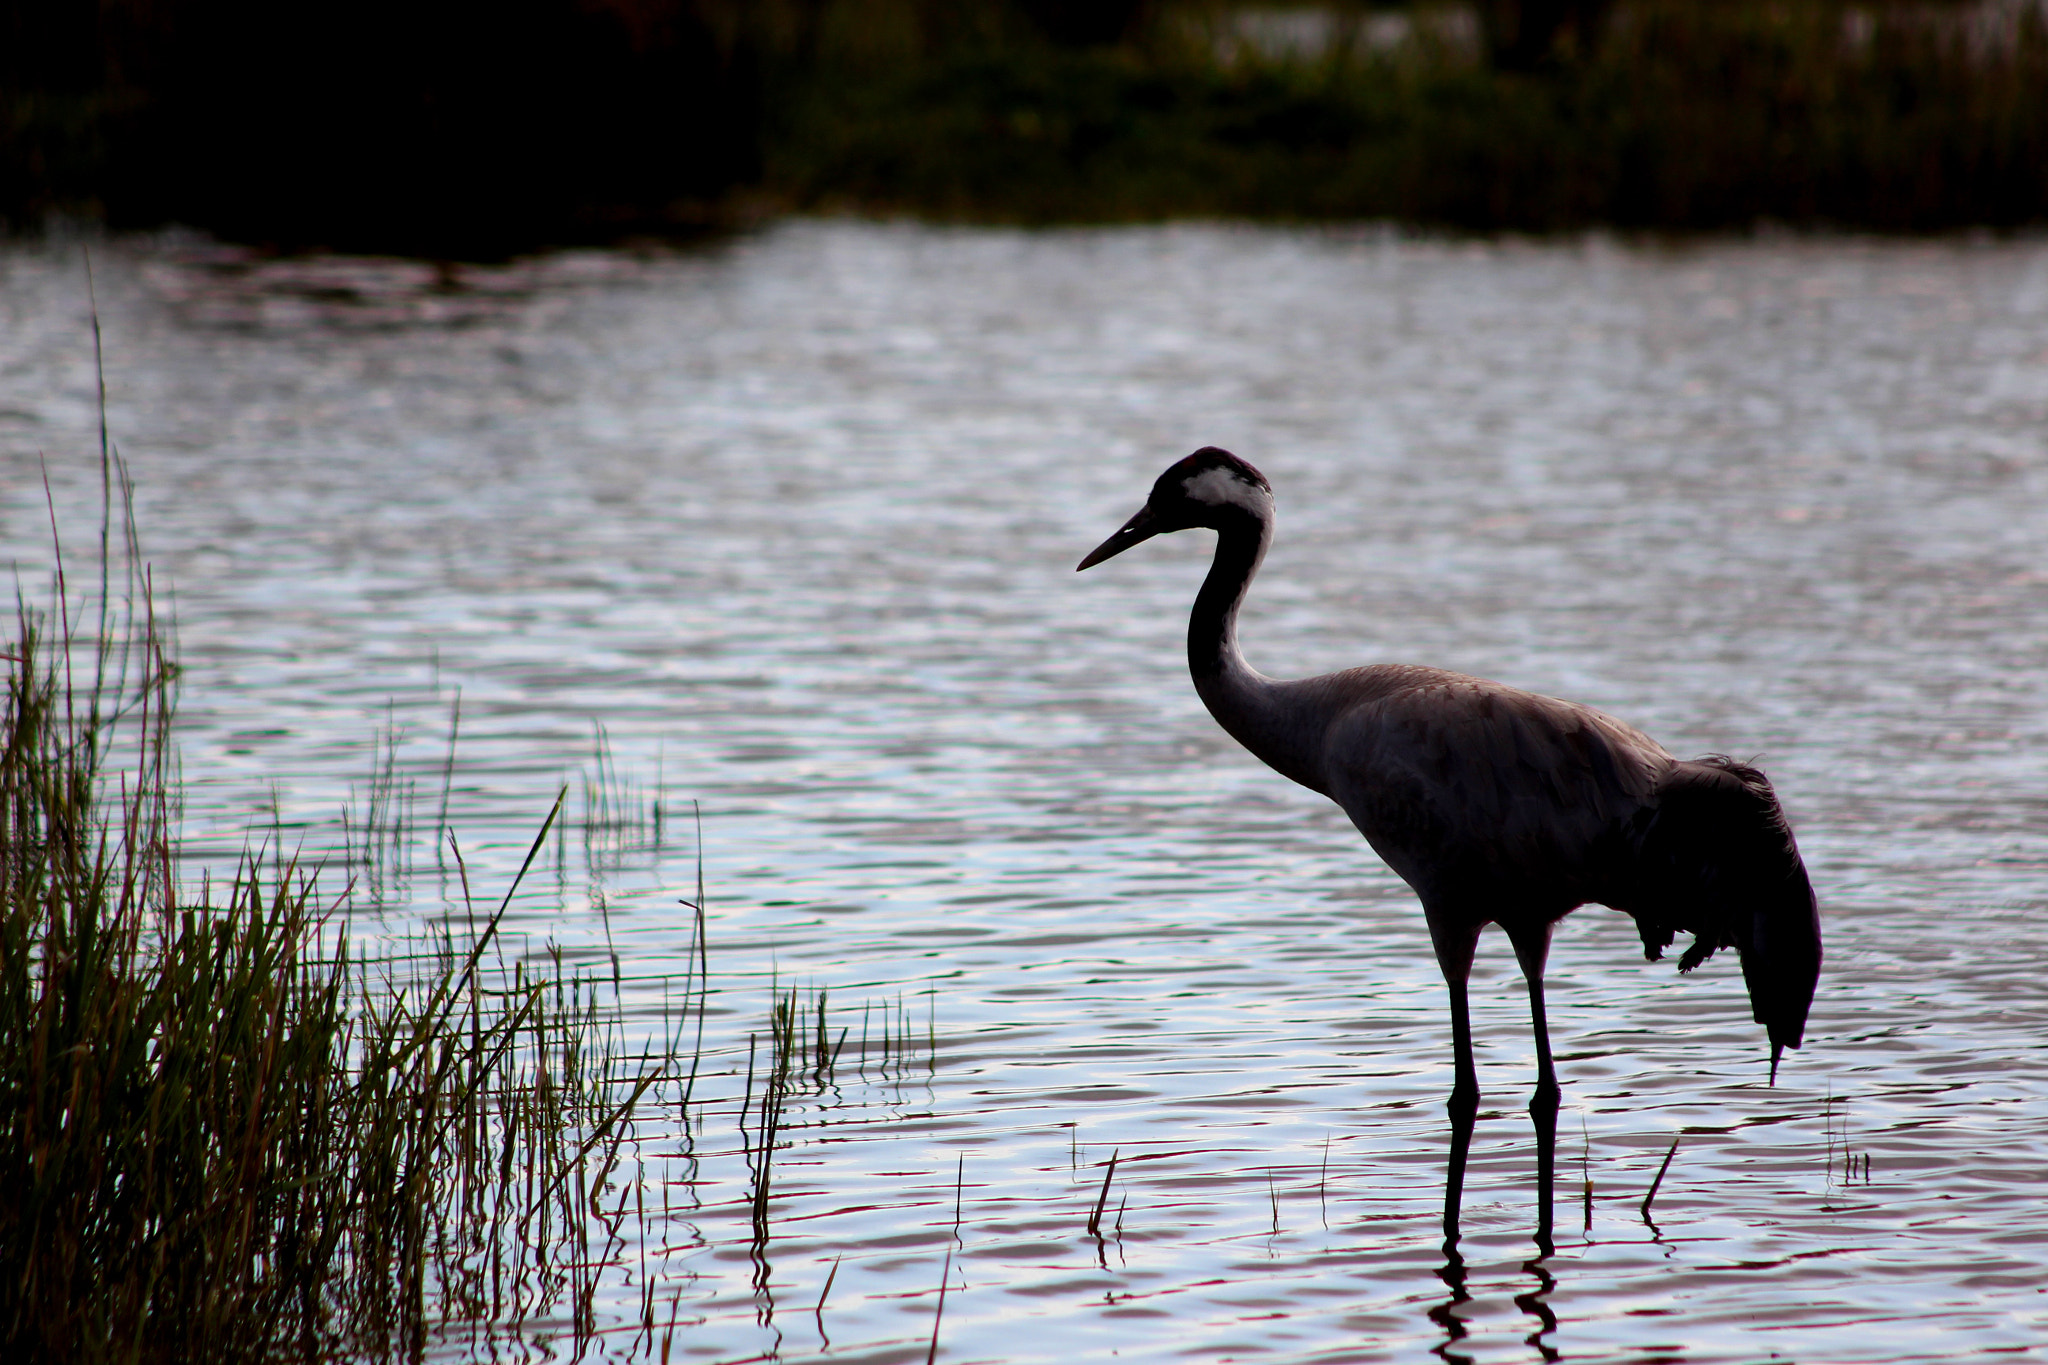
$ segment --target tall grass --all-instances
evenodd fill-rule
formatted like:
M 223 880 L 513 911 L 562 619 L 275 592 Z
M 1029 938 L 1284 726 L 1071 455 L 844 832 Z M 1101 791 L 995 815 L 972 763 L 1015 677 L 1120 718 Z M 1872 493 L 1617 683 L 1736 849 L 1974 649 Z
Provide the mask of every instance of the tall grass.
M 163 1361 L 417 1357 L 440 1332 L 515 1333 L 537 1313 L 564 1319 L 580 1345 L 596 1327 L 594 1298 L 604 1239 L 616 1235 L 594 1201 L 616 1172 L 634 1113 L 667 1075 L 671 1038 L 635 1053 L 613 1003 L 555 956 L 506 964 L 497 937 L 517 880 L 493 910 L 432 932 L 408 954 L 365 956 L 351 943 L 336 893 L 281 849 L 246 856 L 228 879 L 185 886 L 177 873 L 172 723 L 177 672 L 134 542 L 118 459 L 102 448 L 108 498 L 98 589 L 77 599 L 60 570 L 46 607 L 19 600 L 3 644 L 7 694 L 0 722 L 0 1189 L 0 1355 L 10 1360 Z M 530 866 L 561 810 L 559 798 L 527 857 Z

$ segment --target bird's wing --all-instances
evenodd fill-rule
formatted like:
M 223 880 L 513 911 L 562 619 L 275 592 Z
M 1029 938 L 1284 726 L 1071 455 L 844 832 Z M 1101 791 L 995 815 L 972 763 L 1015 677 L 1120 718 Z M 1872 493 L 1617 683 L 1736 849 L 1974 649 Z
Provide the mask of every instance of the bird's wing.
M 1332 725 L 1324 751 L 1330 791 L 1384 858 L 1424 895 L 1492 894 L 1491 887 L 1509 887 L 1578 900 L 1598 896 L 1589 883 L 1605 841 L 1643 807 L 1674 758 L 1644 734 L 1596 710 L 1462 675 L 1416 670 L 1403 686 L 1373 690 Z

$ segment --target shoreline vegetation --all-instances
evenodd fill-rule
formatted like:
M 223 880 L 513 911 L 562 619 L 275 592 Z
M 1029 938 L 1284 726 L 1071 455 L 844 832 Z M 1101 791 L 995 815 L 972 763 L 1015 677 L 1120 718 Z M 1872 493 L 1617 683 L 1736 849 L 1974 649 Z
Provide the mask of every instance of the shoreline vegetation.
M 461 898 L 398 939 L 352 936 L 352 913 L 378 909 L 376 848 L 323 867 L 274 843 L 246 851 L 230 875 L 193 877 L 181 870 L 174 718 L 179 669 L 135 531 L 127 472 L 102 429 L 97 581 L 67 580 L 63 546 L 43 605 L 19 596 L 0 643 L 0 1079 L 0 1353 L 4 1358 L 93 1362 L 417 1360 L 433 1349 L 522 1349 L 579 1358 L 602 1339 L 667 1360 L 685 1281 L 648 1253 L 666 1219 L 701 1216 L 708 1198 L 746 1207 L 758 1276 L 768 1276 L 775 1157 L 822 1117 L 792 1112 L 836 1094 L 850 1027 L 829 1014 L 824 990 L 771 987 L 764 1029 L 748 1038 L 745 1092 L 731 1095 L 736 1057 L 703 1036 L 711 994 L 701 862 L 693 901 L 694 941 L 680 975 L 623 977 L 618 956 L 578 963 L 552 944 L 524 952 L 498 932 L 521 882 L 565 820 L 565 784 L 501 900 L 474 902 L 461 847 L 444 823 L 436 833 L 459 876 Z M 891 1031 L 869 1043 L 866 1010 L 848 1065 L 886 1077 L 933 1053 L 884 1007 Z M 745 1163 L 746 1193 L 702 1191 L 704 1162 Z M 586 785 L 586 839 L 626 819 Z M 737 1115 L 740 1151 L 707 1135 Z
M 553 953 L 538 963 L 509 956 L 495 933 L 511 899 L 427 926 L 397 952 L 364 953 L 347 930 L 354 886 L 322 895 L 319 874 L 279 848 L 247 852 L 230 878 L 186 885 L 178 869 L 178 797 L 172 731 L 177 669 L 137 546 L 119 459 L 105 450 L 99 583 L 77 595 L 59 567 L 47 609 L 20 602 L 0 643 L 6 693 L 0 719 L 0 1178 L 10 1194 L 0 1205 L 0 1340 L 9 1358 L 94 1361 L 417 1359 L 431 1341 L 520 1333 L 536 1315 L 579 1348 L 598 1325 L 592 1301 L 625 1210 L 607 1220 L 596 1201 L 632 1165 L 635 1114 L 684 1093 L 682 1015 L 655 1047 L 629 1042 L 615 994 Z M 537 854 L 562 808 L 559 799 L 533 846 Z
M 1765 223 L 1897 232 L 2017 228 L 2048 221 L 2048 6 L 2036 0 L 1464 0 L 1240 4 L 1195 0 L 535 0 L 277 9 L 247 0 L 0 0 L 0 219 L 18 232 L 73 218 L 127 230 L 177 223 L 275 250 L 329 249 L 484 260 L 555 245 L 688 236 L 783 211 L 909 213 L 949 220 L 1041 224 L 1220 216 L 1299 221 L 1381 219 L 1471 231 L 1737 230 Z

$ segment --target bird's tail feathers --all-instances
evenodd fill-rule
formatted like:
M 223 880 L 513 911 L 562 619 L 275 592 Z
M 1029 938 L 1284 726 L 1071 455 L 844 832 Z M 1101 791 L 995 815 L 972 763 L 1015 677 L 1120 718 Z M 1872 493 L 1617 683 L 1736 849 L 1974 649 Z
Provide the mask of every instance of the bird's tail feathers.
M 1633 910 L 1650 959 L 1659 957 L 1677 929 L 1695 934 L 1678 967 L 1689 972 L 1721 946 L 1738 949 L 1755 1020 L 1767 1028 L 1775 1061 L 1782 1048 L 1799 1048 L 1820 970 L 1822 951 L 1817 901 L 1791 831 L 1768 780 L 1757 768 L 1716 754 L 1678 766 L 1660 789 L 1656 805 L 1638 834 L 1644 885 Z

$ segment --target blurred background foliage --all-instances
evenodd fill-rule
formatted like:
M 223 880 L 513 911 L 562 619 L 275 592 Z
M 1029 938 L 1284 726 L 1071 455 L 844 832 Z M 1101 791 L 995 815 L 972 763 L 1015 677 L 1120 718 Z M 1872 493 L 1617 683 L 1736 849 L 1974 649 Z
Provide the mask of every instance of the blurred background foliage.
M 1716 229 L 1772 222 L 1901 231 L 2020 226 L 2048 220 L 2048 4 L 2041 0 L 1508 0 L 1233 4 L 1218 0 L 369 0 L 284 6 L 252 0 L 0 0 L 0 218 L 18 230 L 68 216 L 132 228 L 175 222 L 258 244 L 490 258 L 547 244 L 678 234 L 781 209 L 851 209 L 987 221 L 1101 221 L 1203 214 L 1298 219 L 1384 218 L 1481 230 Z

